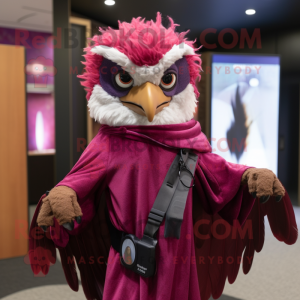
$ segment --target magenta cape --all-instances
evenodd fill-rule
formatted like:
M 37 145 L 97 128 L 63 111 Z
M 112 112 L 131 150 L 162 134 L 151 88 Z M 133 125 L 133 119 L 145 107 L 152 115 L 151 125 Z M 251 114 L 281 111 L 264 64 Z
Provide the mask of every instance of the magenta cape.
M 102 126 L 97 135 L 88 146 L 73 169 L 58 185 L 68 186 L 76 192 L 83 213 L 82 222 L 79 226 L 75 221 L 75 227 L 72 233 L 58 226 L 51 228 L 51 238 L 35 239 L 31 237 L 30 242 L 31 256 L 39 252 L 34 249 L 43 249 L 55 257 L 55 246 L 59 248 L 67 281 L 73 290 L 78 290 L 78 278 L 71 259 L 75 255 L 81 274 L 82 285 L 87 299 L 117 300 L 122 299 L 206 300 L 212 295 L 216 298 L 220 296 L 223 290 L 226 278 L 231 282 L 235 280 L 241 262 L 245 273 L 250 270 L 254 251 L 260 252 L 264 241 L 264 215 L 268 215 L 274 235 L 280 240 L 290 244 L 294 243 L 297 237 L 294 213 L 287 194 L 279 204 L 272 199 L 262 206 L 249 194 L 247 186 L 241 185 L 241 177 L 247 167 L 226 162 L 219 156 L 211 153 L 211 147 L 198 122 L 192 120 L 184 124 L 156 126 L 136 126 L 116 127 Z M 158 231 L 157 262 L 157 272 L 154 277 L 145 279 L 121 266 L 119 260 L 119 254 L 111 247 L 105 219 L 105 206 L 112 222 L 117 229 L 142 237 L 147 217 L 166 174 L 179 148 L 188 148 L 193 150 L 199 157 L 195 175 L 195 187 L 189 192 L 182 225 L 180 239 L 164 238 L 164 222 Z M 47 273 L 49 268 L 32 264 L 32 268 L 35 273 Z M 34 230 L 40 202 L 31 226 Z M 49 266 L 55 261 L 49 258 Z M 245 249 L 244 258 L 240 257 Z

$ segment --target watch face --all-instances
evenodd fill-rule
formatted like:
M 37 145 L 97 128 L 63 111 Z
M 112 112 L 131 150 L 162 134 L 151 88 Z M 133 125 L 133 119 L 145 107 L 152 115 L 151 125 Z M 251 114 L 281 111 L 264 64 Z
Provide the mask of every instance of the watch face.
M 134 262 L 135 258 L 135 248 L 134 244 L 131 239 L 126 239 L 123 241 L 122 248 L 122 256 L 123 260 L 127 265 L 131 265 Z

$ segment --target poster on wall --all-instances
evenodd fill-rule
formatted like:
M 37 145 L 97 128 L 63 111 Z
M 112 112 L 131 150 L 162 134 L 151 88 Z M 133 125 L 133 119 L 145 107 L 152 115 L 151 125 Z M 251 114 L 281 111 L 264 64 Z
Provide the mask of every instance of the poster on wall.
M 278 154 L 278 139 L 279 105 L 280 63 L 280 58 L 276 56 L 232 55 L 226 55 L 214 54 L 212 57 L 212 66 L 211 71 L 212 75 L 211 98 L 211 141 L 213 152 L 221 156 L 229 162 L 237 163 L 255 167 L 271 169 L 277 176 Z

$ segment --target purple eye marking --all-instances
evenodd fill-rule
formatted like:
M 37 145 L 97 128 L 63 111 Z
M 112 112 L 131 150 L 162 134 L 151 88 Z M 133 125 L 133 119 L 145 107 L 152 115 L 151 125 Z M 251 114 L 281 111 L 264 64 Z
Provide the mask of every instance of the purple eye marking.
M 171 90 L 165 90 L 163 89 L 164 94 L 167 96 L 173 96 L 183 91 L 189 83 L 190 81 L 190 77 L 188 64 L 185 58 L 186 57 L 183 57 L 175 62 L 175 64 L 171 65 L 164 73 L 164 74 L 173 73 L 175 74 L 177 78 L 176 82 L 174 86 Z
M 122 97 L 126 96 L 131 88 L 132 87 L 126 88 L 122 88 L 117 85 L 115 81 L 115 77 L 118 72 L 123 71 L 121 67 L 115 63 L 109 60 L 104 58 L 101 65 L 99 70 L 100 78 L 100 84 L 105 91 L 109 94 L 116 97 Z
M 122 88 L 118 86 L 115 80 L 116 74 L 122 71 L 122 67 L 111 61 L 105 58 L 104 58 L 101 65 L 99 70 L 100 78 L 100 84 L 103 89 L 109 94 L 116 97 L 120 98 L 126 96 L 129 92 L 132 87 L 126 88 Z M 170 91 L 163 89 L 163 93 L 167 96 L 173 96 L 183 91 L 190 82 L 190 77 L 188 63 L 184 57 L 177 61 L 164 72 L 164 74 L 173 73 L 176 75 L 176 82 Z

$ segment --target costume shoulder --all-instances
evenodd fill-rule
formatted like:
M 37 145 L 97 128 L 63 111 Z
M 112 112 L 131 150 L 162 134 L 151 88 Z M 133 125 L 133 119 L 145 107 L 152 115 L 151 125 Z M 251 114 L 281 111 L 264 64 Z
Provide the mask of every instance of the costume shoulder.
M 78 199 L 80 205 L 84 199 L 89 196 L 91 192 L 96 191 L 94 190 L 105 183 L 105 177 L 107 173 L 108 169 L 109 149 L 109 135 L 103 134 L 100 128 L 98 133 L 84 151 L 77 162 L 71 170 L 67 176 L 56 186 L 63 185 L 67 186 L 71 188 L 76 192 Z
M 264 217 L 267 216 L 273 235 L 280 241 L 290 245 L 296 242 L 298 234 L 293 208 L 287 192 L 280 202 L 276 202 L 273 196 L 266 204 L 261 204 L 258 198 L 254 199 L 248 190 L 248 186 L 241 184 L 241 178 L 247 167 L 233 164 L 227 162 L 219 156 L 211 153 L 204 153 L 199 155 L 198 165 L 195 176 L 195 186 L 193 194 L 193 214 L 195 249 L 199 284 L 202 300 L 207 300 L 212 296 L 215 300 L 221 296 L 227 279 L 231 283 L 235 282 L 241 264 L 243 264 L 243 272 L 247 275 L 251 268 L 255 252 L 259 252 L 263 249 L 265 228 Z

